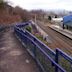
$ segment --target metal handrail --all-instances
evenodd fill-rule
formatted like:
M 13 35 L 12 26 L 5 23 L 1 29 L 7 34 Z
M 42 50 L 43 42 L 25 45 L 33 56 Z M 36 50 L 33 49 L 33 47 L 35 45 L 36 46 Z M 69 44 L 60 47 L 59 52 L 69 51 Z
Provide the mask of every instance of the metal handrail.
M 58 64 L 59 60 L 59 55 L 60 55 L 66 59 L 66 60 L 72 64 L 72 57 L 71 57 L 61 50 L 57 48 L 56 51 L 57 52 L 55 52 L 47 46 L 33 35 L 27 31 L 25 30 L 24 32 L 23 28 L 22 30 L 20 24 L 18 27 L 18 25 L 13 28 L 19 33 L 21 34 L 19 35 L 22 35 L 32 42 L 33 44 L 37 46 L 38 50 L 39 48 L 41 52 L 54 64 L 55 68 L 55 72 L 58 72 L 58 68 L 59 69 L 63 72 L 67 72 Z M 55 60 L 53 59 L 51 59 L 53 58 L 49 56 L 38 44 L 39 43 L 45 47 L 47 49 L 55 56 Z M 29 25 L 27 23 L 23 25 L 22 23 L 23 26 Z
M 38 50 L 39 48 L 41 52 L 53 63 L 55 67 L 56 67 L 62 71 L 63 72 L 67 72 L 53 60 L 44 50 L 40 48 L 40 46 L 36 44 L 33 40 L 21 32 L 19 31 L 17 32 L 22 33 L 20 34 L 24 36 L 31 41 L 36 47 L 37 45 Z M 56 70 L 55 72 L 57 72 Z
M 61 55 L 63 57 L 71 63 L 72 63 L 72 57 L 67 54 L 58 48 L 56 49 L 56 53 L 58 56 Z

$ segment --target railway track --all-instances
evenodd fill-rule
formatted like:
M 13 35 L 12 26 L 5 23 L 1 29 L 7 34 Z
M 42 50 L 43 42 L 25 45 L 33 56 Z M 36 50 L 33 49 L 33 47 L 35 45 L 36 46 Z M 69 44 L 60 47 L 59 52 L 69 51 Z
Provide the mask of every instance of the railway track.
M 38 21 L 37 23 L 39 27 L 43 29 L 48 35 L 51 39 L 52 43 L 48 46 L 54 50 L 57 48 L 59 48 L 68 54 L 72 56 L 72 40 L 61 34 L 55 31 L 49 27 L 44 25 L 43 23 Z

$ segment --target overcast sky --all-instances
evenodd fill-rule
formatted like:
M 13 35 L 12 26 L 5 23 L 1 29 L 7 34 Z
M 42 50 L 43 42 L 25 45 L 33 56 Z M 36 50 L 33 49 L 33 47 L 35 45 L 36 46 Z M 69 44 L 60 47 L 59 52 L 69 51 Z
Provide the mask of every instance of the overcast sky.
M 16 6 L 17 5 L 25 9 L 31 10 L 32 9 L 42 9 L 46 10 L 51 9 L 58 9 L 56 10 L 60 9 L 71 10 L 72 12 L 72 0 L 7 0 L 10 1 L 13 6 Z

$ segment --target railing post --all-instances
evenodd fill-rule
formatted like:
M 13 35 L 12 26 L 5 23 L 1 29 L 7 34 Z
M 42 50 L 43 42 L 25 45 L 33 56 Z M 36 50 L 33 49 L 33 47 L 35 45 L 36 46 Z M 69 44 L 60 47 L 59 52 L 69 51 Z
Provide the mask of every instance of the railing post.
M 55 60 L 58 65 L 58 60 L 59 62 L 58 58 L 58 54 L 59 56 L 58 51 L 56 48 L 56 53 Z M 55 68 L 55 72 L 58 72 L 58 67 L 56 66 Z
M 34 56 L 36 59 L 36 46 L 34 46 L 33 51 Z M 35 41 L 35 37 L 33 40 Z

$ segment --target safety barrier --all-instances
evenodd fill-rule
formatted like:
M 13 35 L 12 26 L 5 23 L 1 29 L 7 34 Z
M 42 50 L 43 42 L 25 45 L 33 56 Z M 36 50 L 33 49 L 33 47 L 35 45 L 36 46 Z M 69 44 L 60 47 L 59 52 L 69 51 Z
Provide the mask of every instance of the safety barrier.
M 0 31 L 4 30 L 5 28 L 6 27 L 0 26 Z
M 72 72 L 72 67 L 71 69 L 72 65 L 71 67 L 72 63 L 72 57 L 69 56 L 64 52 L 59 49 L 56 49 L 56 52 L 55 52 L 52 50 L 42 42 L 30 33 L 27 31 L 22 29 L 21 26 L 23 27 L 24 26 L 29 25 L 26 23 L 25 25 L 25 23 L 22 25 L 20 25 L 22 26 L 18 25 L 14 27 L 14 31 L 16 35 L 21 41 L 25 47 L 26 47 L 28 51 L 36 61 L 43 71 L 44 72 Z M 18 27 L 20 26 L 20 28 Z M 68 60 L 68 64 L 67 62 Z
M 56 63 L 57 63 L 62 67 L 68 72 L 72 72 L 72 57 L 71 57 L 61 50 L 57 48 L 56 51 Z

